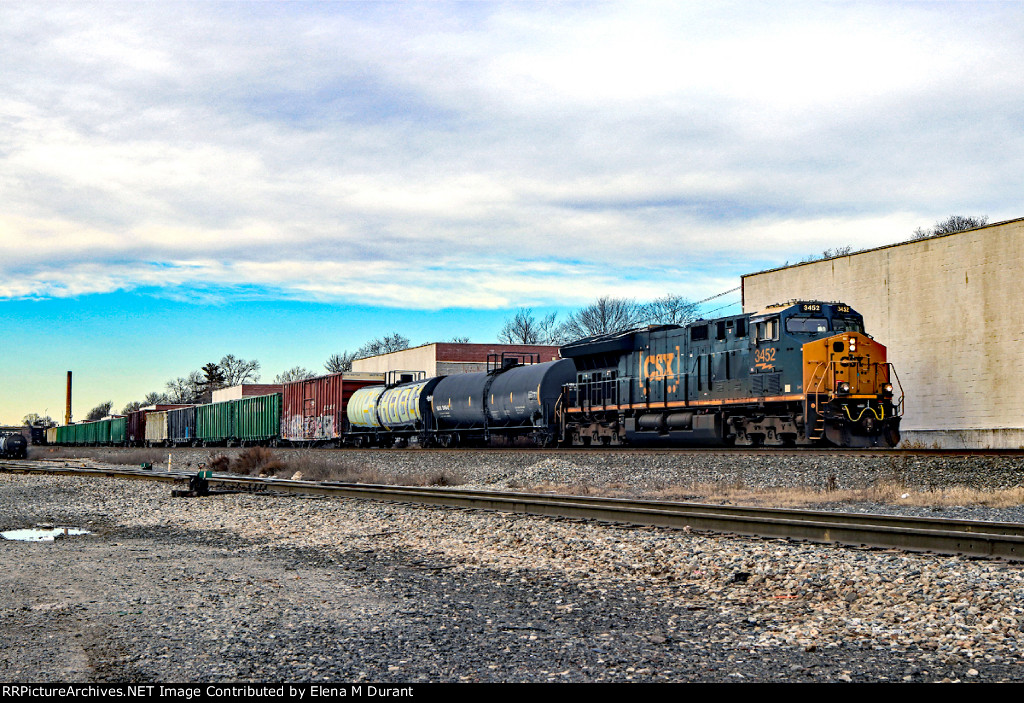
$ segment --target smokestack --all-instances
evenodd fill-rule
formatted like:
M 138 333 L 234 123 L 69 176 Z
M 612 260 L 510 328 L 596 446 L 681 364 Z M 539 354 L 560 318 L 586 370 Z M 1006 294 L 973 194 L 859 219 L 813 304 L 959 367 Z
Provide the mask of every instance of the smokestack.
M 72 372 L 68 370 L 67 375 L 66 408 L 65 423 L 67 425 L 71 424 L 72 410 Z

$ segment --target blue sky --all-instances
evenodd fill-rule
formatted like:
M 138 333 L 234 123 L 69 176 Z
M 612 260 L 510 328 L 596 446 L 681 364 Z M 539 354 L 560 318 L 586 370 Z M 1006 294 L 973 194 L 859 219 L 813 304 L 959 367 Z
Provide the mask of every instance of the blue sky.
M 708 3 L 4 2 L 0 11 L 0 308 L 7 332 L 0 342 L 2 368 L 17 368 L 0 383 L 0 422 L 14 422 L 30 411 L 61 415 L 66 370 L 76 372 L 75 417 L 107 399 L 117 408 L 227 353 L 262 361 L 264 381 L 293 365 L 320 368 L 328 355 L 396 330 L 418 344 L 463 335 L 490 342 L 516 306 L 565 311 L 605 294 L 646 299 L 670 292 L 698 300 L 738 285 L 738 276 L 842 244 L 862 248 L 898 241 L 950 214 L 987 215 L 991 222 L 1020 216 L 1024 144 L 1024 7 L 1021 3 Z

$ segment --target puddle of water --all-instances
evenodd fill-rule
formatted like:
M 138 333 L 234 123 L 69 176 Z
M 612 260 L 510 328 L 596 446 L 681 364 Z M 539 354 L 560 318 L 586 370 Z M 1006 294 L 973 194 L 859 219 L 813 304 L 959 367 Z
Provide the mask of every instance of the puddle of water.
M 90 534 L 87 530 L 76 528 L 56 527 L 58 528 L 37 528 L 16 530 L 0 532 L 0 536 L 8 540 L 26 541 L 35 542 L 53 542 L 57 538 L 61 538 L 67 536 Z

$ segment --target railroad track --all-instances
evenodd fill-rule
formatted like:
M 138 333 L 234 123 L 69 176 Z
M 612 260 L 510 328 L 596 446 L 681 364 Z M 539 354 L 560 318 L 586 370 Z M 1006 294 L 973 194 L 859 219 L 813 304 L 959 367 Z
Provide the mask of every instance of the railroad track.
M 317 495 L 508 512 L 775 538 L 802 540 L 821 543 L 1024 561 L 1024 524 L 751 507 L 729 506 L 599 497 L 508 492 L 267 479 L 221 474 L 210 476 L 209 485 L 232 491 Z M 186 483 L 195 474 L 73 465 L 69 462 L 0 461 L 0 472 L 101 476 Z
M 358 453 L 464 454 L 476 452 L 491 454 L 525 453 L 536 456 L 553 457 L 580 455 L 598 455 L 623 453 L 648 455 L 684 455 L 731 454 L 773 457 L 784 456 L 843 456 L 899 458 L 904 457 L 1024 457 L 1024 449 L 945 449 L 923 448 L 910 449 L 864 448 L 855 449 L 808 447 L 670 447 L 631 446 L 550 448 L 524 447 L 472 447 L 444 448 L 436 447 L 348 448 L 280 446 L 268 448 L 271 452 Z M 193 447 L 110 447 L 106 446 L 74 447 L 54 447 L 59 450 L 74 449 L 77 454 L 96 452 L 117 452 L 160 451 L 174 454 L 201 451 L 227 453 L 244 451 L 247 447 L 225 446 Z M 48 447 L 33 447 L 34 452 L 45 452 Z

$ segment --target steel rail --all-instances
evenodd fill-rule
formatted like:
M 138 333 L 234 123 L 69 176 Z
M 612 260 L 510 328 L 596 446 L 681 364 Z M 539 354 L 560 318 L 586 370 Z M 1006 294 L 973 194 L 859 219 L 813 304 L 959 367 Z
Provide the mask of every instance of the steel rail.
M 717 505 L 598 497 L 343 483 L 299 481 L 214 474 L 209 483 L 242 491 L 316 495 L 464 508 L 736 534 L 760 537 L 791 539 L 821 543 L 1024 561 L 1024 524 L 885 515 Z M 157 472 L 134 469 L 77 468 L 69 466 L 46 467 L 20 462 L 0 462 L 0 471 L 73 475 L 93 475 L 167 481 L 187 481 L 192 474 L 181 472 Z
M 675 446 L 671 447 L 652 445 L 573 446 L 564 448 L 463 446 L 455 448 L 429 447 L 410 447 L 372 448 L 280 445 L 268 449 L 276 451 L 371 453 L 382 452 L 392 453 L 465 454 L 474 452 L 499 453 L 526 453 L 532 455 L 544 455 L 563 456 L 575 453 L 583 455 L 628 453 L 670 455 L 732 454 L 762 456 L 805 456 L 883 457 L 890 458 L 913 457 L 1024 457 L 1024 448 L 919 448 L 909 449 L 871 447 L 863 448 L 850 448 L 807 446 L 796 447 L 732 446 Z M 153 447 L 152 449 L 174 453 L 202 451 L 245 451 L 244 447 L 233 446 L 229 447 L 220 446 L 198 447 L 178 446 L 174 447 Z M 141 449 L 109 445 L 84 446 L 64 445 L 49 445 L 57 449 L 76 449 L 84 452 L 137 451 Z M 58 461 L 61 459 L 41 459 L 45 461 Z

